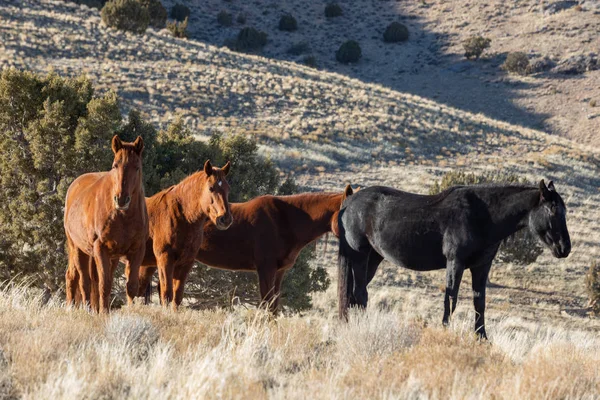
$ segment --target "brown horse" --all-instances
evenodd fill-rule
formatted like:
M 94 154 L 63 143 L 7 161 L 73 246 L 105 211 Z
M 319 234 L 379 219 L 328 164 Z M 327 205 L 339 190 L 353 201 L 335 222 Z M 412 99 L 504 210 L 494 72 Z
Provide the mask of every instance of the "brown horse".
M 231 203 L 231 210 L 234 220 L 232 226 L 225 232 L 218 230 L 213 223 L 207 223 L 204 228 L 204 239 L 196 256 L 196 260 L 215 268 L 239 271 L 256 271 L 258 275 L 261 299 L 272 311 L 276 311 L 278 307 L 281 283 L 285 272 L 293 267 L 300 252 L 305 246 L 327 233 L 332 231 L 337 237 L 337 216 L 341 206 L 346 197 L 352 194 L 352 188 L 348 185 L 343 193 L 325 193 L 321 194 L 309 193 L 286 196 L 261 196 L 244 203 Z M 144 265 L 140 270 L 140 296 L 150 293 L 151 278 L 156 268 Z M 185 281 L 190 269 L 189 267 L 176 269 L 174 275 L 175 284 Z M 177 304 L 181 303 L 182 291 L 175 296 Z M 162 290 L 163 281 L 159 282 Z
M 118 263 L 119 258 L 124 257 L 127 263 L 126 271 L 128 304 L 131 304 L 138 290 L 139 267 L 144 256 L 148 232 L 148 222 L 142 178 L 142 163 L 143 139 L 138 136 L 134 143 L 123 143 L 116 134 L 112 140 L 114 159 L 111 171 L 84 174 L 73 181 L 68 190 L 65 204 L 64 225 L 67 242 L 69 260 L 66 277 L 67 304 L 73 304 L 79 287 L 79 295 L 83 304 L 90 305 L 92 284 L 91 279 L 97 280 L 94 284 L 99 291 L 94 307 L 108 313 L 114 266 Z
M 222 169 L 211 166 L 210 161 L 206 161 L 203 171 L 192 174 L 179 183 L 154 195 L 146 200 L 150 225 L 150 236 L 146 245 L 146 252 L 142 266 L 158 266 L 161 285 L 161 299 L 163 306 L 173 302 L 174 310 L 181 302 L 185 280 L 180 278 L 180 271 L 189 271 L 194 263 L 196 254 L 202 243 L 204 227 L 208 220 L 219 230 L 227 230 L 233 221 L 228 200 L 229 186 L 226 177 L 230 169 L 229 161 Z

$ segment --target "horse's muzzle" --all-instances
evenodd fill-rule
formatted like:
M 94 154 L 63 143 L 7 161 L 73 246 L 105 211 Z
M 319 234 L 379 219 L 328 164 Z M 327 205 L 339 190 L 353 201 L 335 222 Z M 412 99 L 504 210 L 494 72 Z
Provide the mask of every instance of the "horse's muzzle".
M 120 211 L 124 211 L 128 209 L 130 205 L 131 201 L 131 197 L 129 195 L 125 198 L 123 203 L 120 201 L 123 200 L 118 197 L 120 196 L 114 196 L 113 200 L 115 205 L 115 208 Z
M 216 220 L 215 226 L 220 230 L 226 230 L 231 226 L 233 222 L 233 218 L 231 214 L 229 212 L 228 214 L 217 217 Z

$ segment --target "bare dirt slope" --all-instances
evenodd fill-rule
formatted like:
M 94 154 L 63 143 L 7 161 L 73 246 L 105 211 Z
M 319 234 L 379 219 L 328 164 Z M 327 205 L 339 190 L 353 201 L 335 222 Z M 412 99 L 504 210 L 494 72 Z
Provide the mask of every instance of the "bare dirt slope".
M 53 70 L 66 75 L 88 74 L 101 90 L 115 89 L 123 100 L 123 110 L 137 107 L 158 125 L 163 125 L 179 114 L 201 139 L 212 132 L 243 133 L 257 138 L 264 154 L 274 159 L 285 173 L 293 173 L 306 190 L 339 190 L 348 182 L 358 185 L 384 184 L 423 193 L 445 171 L 457 167 L 475 171 L 503 169 L 522 174 L 534 182 L 541 178 L 554 179 L 568 206 L 568 219 L 574 247 L 569 259 L 558 261 L 546 253 L 533 265 L 526 268 L 502 264 L 494 265 L 490 292 L 490 319 L 510 314 L 534 321 L 560 321 L 585 329 L 600 329 L 600 324 L 587 318 L 583 276 L 591 261 L 600 259 L 600 235 L 597 229 L 600 206 L 600 154 L 597 148 L 453 107 L 406 92 L 339 74 L 319 71 L 293 63 L 235 53 L 197 41 L 173 39 L 164 32 L 149 30 L 142 36 L 121 33 L 106 28 L 101 24 L 98 11 L 58 1 L 6 0 L 0 3 L 0 67 L 14 66 L 43 72 Z M 381 305 L 399 303 L 410 308 L 407 298 L 415 296 L 434 299 L 427 313 L 441 314 L 441 273 L 416 274 L 384 264 L 372 289 L 372 298 Z M 334 312 L 335 296 L 333 288 L 319 302 L 318 312 L 328 314 Z M 320 261 L 331 267 L 331 275 L 335 279 L 334 259 L 335 245 L 333 241 Z M 459 304 L 459 312 L 471 312 L 470 300 Z M 350 66 L 346 74 L 357 76 Z

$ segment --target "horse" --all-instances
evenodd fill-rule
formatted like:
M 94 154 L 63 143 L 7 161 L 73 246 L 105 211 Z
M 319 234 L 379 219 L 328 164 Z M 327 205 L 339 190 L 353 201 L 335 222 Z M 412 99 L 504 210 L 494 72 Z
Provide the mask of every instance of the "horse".
M 286 271 L 293 267 L 300 252 L 304 247 L 328 232 L 338 235 L 337 215 L 344 200 L 354 192 L 349 184 L 342 193 L 307 193 L 285 196 L 264 195 L 243 203 L 230 203 L 234 221 L 231 227 L 226 231 L 221 231 L 211 221 L 204 226 L 204 239 L 196 254 L 196 260 L 214 268 L 236 271 L 255 271 L 258 275 L 261 305 L 266 305 L 272 313 L 278 310 L 282 280 Z M 140 270 L 140 296 L 145 296 L 148 303 L 151 290 L 151 278 L 157 268 L 144 266 Z M 190 268 L 177 268 L 174 277 L 176 287 L 179 281 L 185 281 Z M 179 305 L 182 300 L 182 291 L 176 295 L 176 301 Z
M 171 302 L 174 309 L 181 303 L 185 280 L 180 278 L 181 271 L 189 271 L 194 263 L 196 254 L 202 243 L 205 223 L 209 220 L 217 230 L 227 230 L 233 222 L 228 199 L 230 188 L 226 179 L 231 167 L 229 162 L 222 168 L 213 167 L 208 159 L 202 170 L 188 176 L 179 183 L 164 190 L 146 199 L 150 226 L 145 255 L 142 261 L 142 266 L 157 266 L 159 270 L 159 279 L 161 283 L 161 303 L 166 306 Z
M 347 309 L 351 306 L 366 307 L 368 300 L 367 286 L 374 276 L 381 261 L 385 259 L 397 265 L 417 271 L 426 271 L 446 268 L 446 285 L 442 323 L 446 326 L 456 307 L 459 288 L 464 270 L 471 269 L 476 334 L 482 339 L 487 339 L 484 320 L 486 284 L 492 262 L 502 241 L 517 231 L 526 227 L 548 247 L 556 258 L 565 258 L 570 254 L 571 242 L 566 223 L 566 206 L 551 180 L 547 187 L 542 179 L 538 187 L 489 185 L 456 186 L 436 195 L 421 195 L 400 191 L 389 187 L 375 186 L 361 190 L 346 201 L 339 215 L 338 293 L 340 318 L 347 320 Z
M 64 216 L 64 224 L 68 253 L 68 267 L 65 275 L 67 304 L 73 305 L 78 295 L 83 304 L 102 312 L 109 312 L 113 270 L 122 256 L 126 261 L 127 292 L 128 304 L 132 304 L 134 298 L 138 291 L 139 267 L 144 256 L 148 234 L 148 220 L 142 178 L 142 154 L 144 146 L 142 138 L 138 136 L 133 143 L 122 142 L 116 134 L 111 143 L 114 159 L 111 171 L 84 174 L 74 180 L 67 191 Z M 92 279 L 98 291 L 97 296 L 91 296 Z M 98 302 L 90 304 L 90 300 Z

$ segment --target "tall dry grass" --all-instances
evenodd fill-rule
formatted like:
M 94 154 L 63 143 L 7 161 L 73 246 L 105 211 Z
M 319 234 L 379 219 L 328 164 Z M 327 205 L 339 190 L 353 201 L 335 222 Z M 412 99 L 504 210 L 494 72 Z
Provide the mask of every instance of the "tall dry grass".
M 55 297 L 43 306 L 42 295 L 25 286 L 7 285 L 0 292 L 0 398 L 57 399 L 102 398 L 264 398 L 488 398 L 511 399 L 597 398 L 600 394 L 600 338 L 592 333 L 572 330 L 565 326 L 542 326 L 507 317 L 497 322 L 490 343 L 479 343 L 471 332 L 472 315 L 456 319 L 449 330 L 441 328 L 438 322 L 413 312 L 372 308 L 366 313 L 353 313 L 348 324 L 339 323 L 334 317 L 326 317 L 315 311 L 304 316 L 290 315 L 273 318 L 262 311 L 240 307 L 232 310 L 196 311 L 185 309 L 177 313 L 154 306 L 140 306 L 114 311 L 107 317 L 90 314 L 84 310 L 68 309 Z

